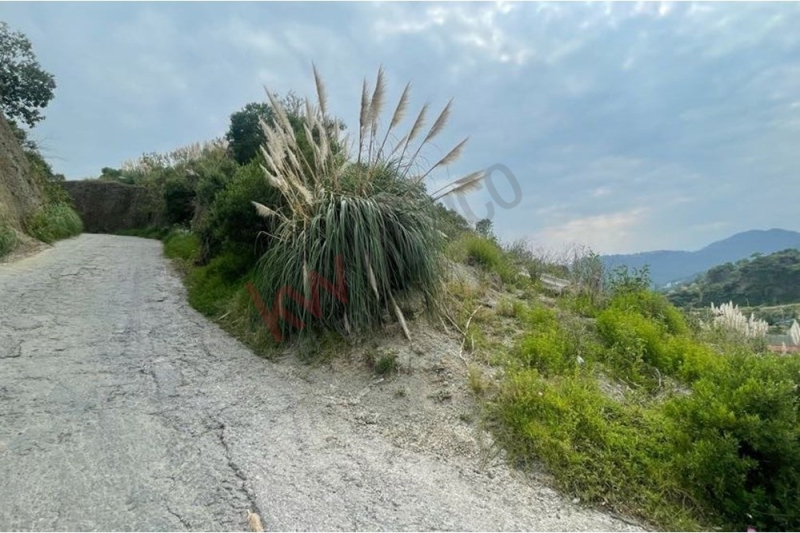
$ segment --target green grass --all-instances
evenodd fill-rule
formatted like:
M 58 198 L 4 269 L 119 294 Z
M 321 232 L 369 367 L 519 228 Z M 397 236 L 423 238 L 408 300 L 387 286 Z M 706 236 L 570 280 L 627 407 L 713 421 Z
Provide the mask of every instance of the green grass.
M 247 280 L 251 267 L 248 256 L 243 257 L 235 253 L 225 253 L 214 258 L 206 265 L 190 269 L 186 277 L 189 303 L 202 313 L 213 318 L 217 318 L 227 312 L 229 303 L 237 291 L 242 290 Z
M 31 216 L 26 225 L 28 233 L 34 237 L 46 243 L 50 243 L 80 234 L 83 230 L 83 225 L 81 220 L 77 213 L 68 205 L 63 203 L 55 203 L 41 208 Z
M 18 245 L 18 238 L 14 229 L 7 223 L 0 218 L 0 258 L 11 252 Z
M 513 263 L 512 257 L 508 254 L 493 240 L 480 236 L 473 232 L 465 232 L 457 239 L 449 243 L 444 254 L 451 260 L 478 267 L 485 271 L 497 274 L 503 283 L 512 283 L 518 280 L 517 269 Z
M 201 244 L 197 235 L 191 231 L 180 229 L 174 229 L 166 235 L 163 241 L 165 256 L 171 259 L 178 259 L 187 262 L 193 262 L 197 260 L 200 250 Z
M 499 382 L 499 392 L 489 399 L 490 420 L 499 442 L 522 464 L 542 462 L 552 474 L 560 488 L 584 501 L 645 519 L 659 528 L 689 530 L 716 527 L 740 531 L 751 525 L 758 530 L 796 530 L 800 525 L 800 508 L 797 504 L 800 482 L 800 358 L 754 353 L 746 345 L 726 346 L 725 353 L 705 343 L 688 328 L 681 314 L 660 296 L 636 288 L 620 291 L 594 311 L 597 321 L 537 306 L 517 317 L 527 330 L 505 359 L 505 377 Z

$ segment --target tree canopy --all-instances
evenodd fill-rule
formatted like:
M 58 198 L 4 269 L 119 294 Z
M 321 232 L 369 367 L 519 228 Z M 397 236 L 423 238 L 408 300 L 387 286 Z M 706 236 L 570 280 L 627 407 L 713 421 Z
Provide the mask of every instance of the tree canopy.
M 4 115 L 11 121 L 20 120 L 31 127 L 44 118 L 41 110 L 46 107 L 53 97 L 56 86 L 54 76 L 42 69 L 37 60 L 30 42 L 23 33 L 11 30 L 7 23 L 0 21 L 0 107 Z
M 777 305 L 800 302 L 800 250 L 788 249 L 768 255 L 759 255 L 733 263 L 728 263 L 712 268 L 692 284 L 679 287 L 668 294 L 669 299 L 677 305 L 704 307 L 713 302 L 717 304 L 730 301 L 738 305 L 752 306 L 765 305 Z
M 229 144 L 229 148 L 235 160 L 240 164 L 246 164 L 254 158 L 259 152 L 259 148 L 265 140 L 263 131 L 260 125 L 260 120 L 264 120 L 267 124 L 271 124 L 274 119 L 274 112 L 269 104 L 254 102 L 246 105 L 240 110 L 232 114 L 230 118 L 230 125 L 225 137 Z

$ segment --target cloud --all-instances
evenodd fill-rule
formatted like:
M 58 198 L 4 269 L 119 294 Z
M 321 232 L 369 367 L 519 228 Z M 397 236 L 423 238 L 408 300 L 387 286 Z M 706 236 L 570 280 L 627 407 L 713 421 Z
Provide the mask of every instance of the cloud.
M 522 196 L 513 208 L 503 208 L 485 187 L 467 199 L 476 216 L 493 215 L 496 233 L 507 240 L 534 235 L 551 242 L 582 239 L 601 249 L 626 252 L 657 248 L 698 248 L 712 240 L 752 227 L 800 229 L 795 213 L 800 181 L 792 179 L 800 163 L 800 33 L 800 5 L 796 4 L 639 3 L 381 3 L 300 5 L 277 3 L 189 4 L 8 4 L 3 18 L 30 36 L 42 65 L 57 76 L 57 95 L 33 136 L 44 140 L 53 166 L 71 178 L 86 177 L 147 151 L 162 151 L 224 134 L 229 115 L 249 101 L 263 99 L 263 84 L 276 91 L 314 94 L 309 64 L 314 60 L 326 78 L 332 111 L 352 127 L 356 123 L 361 80 L 385 65 L 390 100 L 397 97 L 406 81 L 412 81 L 412 109 L 429 100 L 434 110 L 455 96 L 452 120 L 427 156 L 434 161 L 467 134 L 471 138 L 462 160 L 434 177 L 439 184 L 500 162 L 511 170 Z M 514 192 L 508 183 L 498 188 L 505 199 Z
M 637 227 L 641 226 L 646 219 L 649 212 L 648 208 L 637 208 L 628 211 L 612 213 L 574 219 L 559 225 L 546 227 L 532 236 L 532 241 L 545 248 L 558 251 L 575 244 L 588 246 L 598 252 L 609 254 L 623 252 L 638 244 L 637 240 L 641 238 L 637 233 Z

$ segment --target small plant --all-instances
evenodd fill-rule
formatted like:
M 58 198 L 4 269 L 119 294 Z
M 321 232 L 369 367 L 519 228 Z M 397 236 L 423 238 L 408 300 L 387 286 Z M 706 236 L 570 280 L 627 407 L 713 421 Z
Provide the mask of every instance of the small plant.
M 0 219 L 0 258 L 11 252 L 18 244 L 18 238 L 14 229 L 7 223 L 4 220 Z
M 68 205 L 64 203 L 57 203 L 45 206 L 36 211 L 26 224 L 27 229 L 30 234 L 43 242 L 50 243 L 80 234 L 83 230 L 83 224 L 77 213 Z
M 476 396 L 481 396 L 487 391 L 487 383 L 480 368 L 473 364 L 470 364 L 468 368 L 468 380 L 470 388 Z
M 377 375 L 382 376 L 387 376 L 399 372 L 398 354 L 396 350 L 386 350 L 378 349 L 376 352 L 368 351 L 365 355 L 365 361 L 368 367 Z
M 714 317 L 713 322 L 714 327 L 737 334 L 749 339 L 765 338 L 770 325 L 766 322 L 758 319 L 752 314 L 748 318 L 740 311 L 738 307 L 731 302 L 716 307 L 711 303 L 711 311 Z
M 652 283 L 649 272 L 649 266 L 646 265 L 639 269 L 634 268 L 630 271 L 626 265 L 621 265 L 612 270 L 608 279 L 608 286 L 609 292 L 613 295 L 627 292 L 638 293 L 650 290 Z

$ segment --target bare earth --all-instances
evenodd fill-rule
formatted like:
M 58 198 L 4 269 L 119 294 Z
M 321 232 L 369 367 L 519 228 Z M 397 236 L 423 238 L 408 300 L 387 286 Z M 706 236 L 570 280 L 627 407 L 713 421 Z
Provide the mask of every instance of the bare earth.
M 409 371 L 382 382 L 354 364 L 337 363 L 341 368 L 324 368 L 260 359 L 188 306 L 180 279 L 162 255 L 160 242 L 136 238 L 86 234 L 19 261 L 0 265 L 0 530 L 246 530 L 246 511 L 258 512 L 267 530 L 634 530 L 635 526 L 569 501 L 542 483 L 509 469 L 499 458 L 481 458 L 480 431 L 468 422 L 469 400 L 453 382 L 464 380 L 446 358 L 436 367 Z M 454 394 L 429 394 L 429 372 L 439 372 Z

